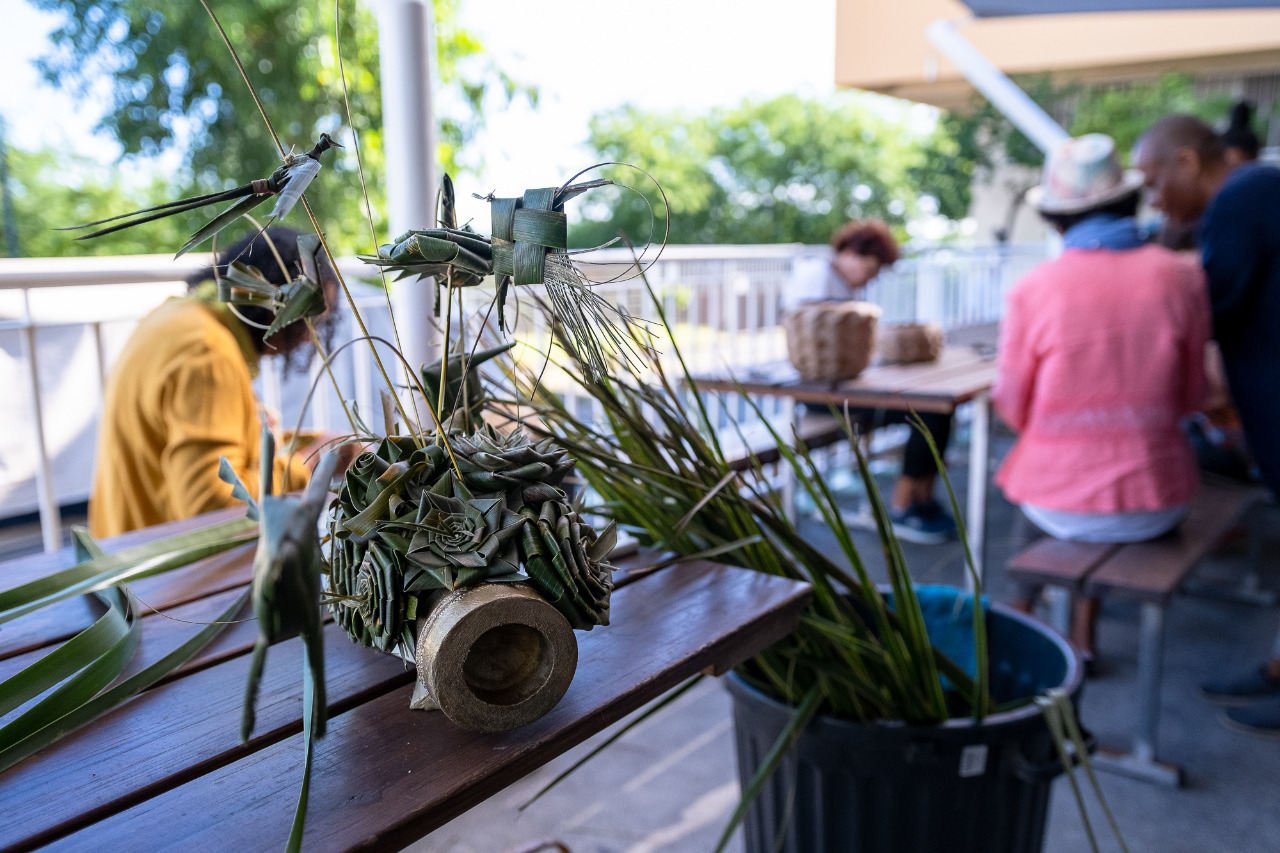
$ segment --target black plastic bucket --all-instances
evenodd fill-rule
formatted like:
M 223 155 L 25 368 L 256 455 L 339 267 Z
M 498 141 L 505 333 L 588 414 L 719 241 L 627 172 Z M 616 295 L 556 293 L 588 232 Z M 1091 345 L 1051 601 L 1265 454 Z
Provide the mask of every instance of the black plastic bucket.
M 977 725 L 970 719 L 954 719 L 937 726 L 853 722 L 818 716 L 804 731 L 745 818 L 744 825 L 747 853 L 985 853 L 1031 853 L 1041 850 L 1051 783 L 1062 770 L 1040 710 L 1034 703 L 988 717 Z M 1056 686 L 1078 699 L 1083 670 L 1073 649 L 1050 629 L 1021 614 L 992 604 L 987 619 L 992 693 L 997 703 L 1033 696 Z M 740 779 L 744 788 L 795 711 L 731 675 L 726 680 L 733 702 Z

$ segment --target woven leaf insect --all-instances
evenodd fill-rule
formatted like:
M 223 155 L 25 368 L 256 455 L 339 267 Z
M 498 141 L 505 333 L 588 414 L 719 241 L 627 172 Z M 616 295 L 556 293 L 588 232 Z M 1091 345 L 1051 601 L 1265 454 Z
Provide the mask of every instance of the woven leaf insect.
M 181 256 L 221 231 L 242 215 L 254 210 L 272 196 L 278 196 L 271 213 L 271 221 L 283 218 L 295 205 L 321 168 L 320 155 L 332 147 L 344 147 L 323 132 L 312 150 L 302 154 L 287 153 L 282 164 L 267 178 L 255 180 L 232 189 L 179 200 L 80 225 L 57 229 L 62 230 L 78 230 L 124 219 L 130 220 L 75 238 L 79 240 L 89 239 L 213 204 L 235 200 L 233 204 L 191 235 L 174 257 Z
M 321 605 L 321 578 L 325 565 L 316 529 L 340 455 L 330 450 L 320 459 L 302 496 L 273 496 L 271 492 L 274 461 L 274 437 L 264 423 L 262 434 L 260 493 L 256 503 L 225 457 L 220 458 L 219 477 L 233 486 L 233 496 L 249 503 L 251 516 L 259 520 L 259 539 L 255 554 L 250 596 L 259 631 L 250 663 L 241 728 L 241 741 L 247 741 L 255 723 L 255 703 L 269 645 L 299 635 L 304 647 L 303 731 L 305 744 L 303 778 L 288 849 L 298 851 L 307 809 L 314 740 L 326 734 L 327 704 L 324 673 Z
M 326 307 L 319 270 L 323 247 L 320 240 L 315 234 L 304 234 L 297 238 L 301 267 L 300 275 L 283 285 L 272 284 L 257 268 L 233 261 L 218 282 L 218 301 L 238 305 L 257 305 L 270 308 L 274 313 L 274 319 L 263 335 L 264 340 L 298 320 L 317 317 L 323 313 Z
M 260 465 L 261 473 L 259 499 L 255 502 L 224 456 L 220 460 L 219 477 L 233 486 L 233 496 L 250 504 L 250 516 L 259 520 L 259 540 L 254 560 L 251 600 L 259 626 L 247 683 L 241 733 L 242 740 L 247 740 L 253 729 L 255 714 L 254 706 L 267 650 L 271 644 L 300 634 L 305 648 L 304 683 L 313 704 L 308 720 L 318 737 L 324 734 L 327 716 L 323 662 L 323 639 L 320 612 L 323 559 L 317 534 L 318 519 L 325 506 L 330 482 L 336 472 L 339 454 L 331 450 L 320 459 L 302 496 L 275 496 L 271 495 L 274 460 L 274 437 L 264 424 Z
M 505 330 L 505 302 L 511 286 L 545 284 L 548 306 L 567 331 L 589 374 L 597 378 L 607 374 L 607 351 L 624 355 L 634 351 L 635 343 L 627 326 L 629 318 L 594 292 L 569 255 L 565 202 L 589 190 L 613 184 L 603 178 L 572 185 L 527 190 L 521 197 L 482 197 L 491 204 L 491 237 L 454 227 L 452 182 L 446 174 L 441 192 L 442 212 L 440 227 L 406 232 L 391 243 L 379 247 L 377 256 L 363 255 L 359 258 L 399 277 L 436 277 L 437 283 L 456 288 L 477 285 L 488 275 L 495 275 L 499 329 Z

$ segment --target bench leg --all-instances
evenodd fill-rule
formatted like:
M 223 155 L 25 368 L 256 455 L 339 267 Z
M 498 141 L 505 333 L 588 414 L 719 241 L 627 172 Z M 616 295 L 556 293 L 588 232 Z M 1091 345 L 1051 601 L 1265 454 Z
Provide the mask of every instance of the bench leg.
M 1179 766 L 1160 762 L 1155 758 L 1161 694 L 1164 624 L 1164 604 L 1156 602 L 1144 602 L 1141 606 L 1141 621 L 1138 654 L 1139 717 L 1132 750 L 1129 754 L 1119 754 L 1103 749 L 1093 758 L 1093 765 L 1098 769 L 1173 788 L 1180 787 L 1183 781 L 1183 771 Z
M 1064 586 L 1050 585 L 1045 587 L 1044 594 L 1048 611 L 1048 624 L 1063 637 L 1070 637 L 1072 608 L 1074 597 L 1071 590 Z

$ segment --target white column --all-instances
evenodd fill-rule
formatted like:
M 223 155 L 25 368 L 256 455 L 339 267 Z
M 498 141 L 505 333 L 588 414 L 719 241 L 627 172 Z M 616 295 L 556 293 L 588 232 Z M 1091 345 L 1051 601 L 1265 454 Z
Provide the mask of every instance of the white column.
M 433 114 L 432 91 L 436 66 L 433 11 L 431 0 L 374 0 L 372 5 L 378 20 L 388 215 L 392 239 L 407 230 L 432 227 L 439 176 L 436 160 L 436 129 Z M 391 284 L 393 307 L 405 358 L 416 367 L 436 359 L 438 343 L 432 320 L 434 286 L 431 280 L 404 280 Z
M 947 59 L 956 66 L 969 82 L 1038 147 L 1047 154 L 1068 137 L 1067 133 L 1038 105 L 957 31 L 950 20 L 940 19 L 932 22 L 926 29 L 927 38 Z

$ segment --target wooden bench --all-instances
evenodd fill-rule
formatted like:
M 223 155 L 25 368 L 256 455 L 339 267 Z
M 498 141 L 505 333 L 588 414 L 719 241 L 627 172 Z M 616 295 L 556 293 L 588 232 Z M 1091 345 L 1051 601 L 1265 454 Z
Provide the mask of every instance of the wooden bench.
M 330 707 L 328 735 L 317 742 L 305 850 L 398 850 L 700 672 L 722 673 L 794 630 L 811 596 L 809 585 L 762 573 L 699 561 L 644 573 L 655 557 L 652 551 L 619 561 L 610 627 L 578 633 L 579 668 L 567 694 L 549 714 L 527 727 L 494 735 L 463 732 L 438 713 L 409 710 L 413 676 L 398 659 L 357 646 L 334 624 L 327 624 L 324 662 Z M 101 850 L 105 849 L 280 850 L 288 835 L 302 774 L 301 640 L 295 638 L 273 645 L 264 671 L 255 732 L 244 745 L 236 734 L 256 623 L 239 621 L 170 678 L 0 775 L 5 814 L 0 824 L 0 850 Z M 170 615 L 145 614 L 136 663 L 148 664 L 167 652 L 228 606 L 250 583 L 252 544 L 131 585 L 138 598 Z M 55 604 L 0 626 L 0 680 L 11 676 L 100 615 L 84 597 Z M 0 588 L 9 588 L 73 564 L 69 549 L 0 564 Z M 231 517 L 230 511 L 104 542 L 108 550 Z
M 1132 750 L 1126 753 L 1102 747 L 1094 761 L 1096 767 L 1172 787 L 1181 786 L 1184 774 L 1178 765 L 1158 761 L 1155 754 L 1161 691 L 1165 607 L 1196 565 L 1218 544 L 1262 495 L 1260 490 L 1245 486 L 1204 484 L 1195 498 L 1187 516 L 1173 533 L 1152 541 L 1121 545 L 1069 542 L 1044 537 L 1011 558 L 1007 566 L 1008 578 L 1019 582 L 1049 585 L 1065 592 L 1065 600 L 1051 609 L 1051 625 L 1065 635 L 1068 631 L 1071 600 L 1080 595 L 1136 601 L 1140 604 L 1141 620 L 1138 651 L 1138 718 Z

